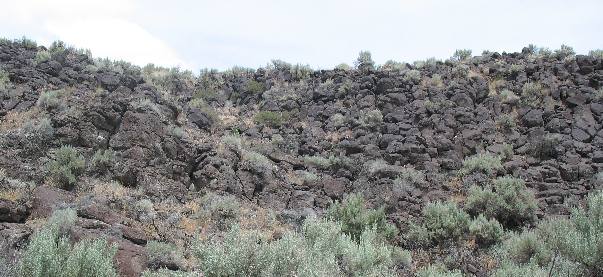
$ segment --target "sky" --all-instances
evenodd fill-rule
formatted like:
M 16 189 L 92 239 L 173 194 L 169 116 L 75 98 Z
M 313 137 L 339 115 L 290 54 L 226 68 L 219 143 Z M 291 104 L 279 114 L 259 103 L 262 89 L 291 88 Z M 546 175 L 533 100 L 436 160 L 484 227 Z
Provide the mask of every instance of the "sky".
M 347 0 L 303 0 L 299 1 L 277 0 L 211 0 L 0 0 L 0 37 L 13 39 L 25 36 L 47 46 L 54 40 L 61 40 L 72 46 L 90 49 L 95 57 L 123 60 L 143 66 L 149 63 L 169 67 L 178 67 L 196 72 L 203 68 L 227 69 L 236 66 L 256 68 L 267 64 L 274 59 L 309 65 L 316 69 L 331 68 L 341 63 L 352 64 L 360 51 L 369 50 L 378 65 L 391 59 L 402 62 L 411 62 L 432 57 L 443 59 L 450 57 L 456 49 L 472 49 L 474 54 L 480 54 L 483 50 L 515 52 L 530 44 L 557 50 L 562 43 L 571 46 L 580 54 L 593 49 L 603 49 L 603 0 L 512 0 L 498 1 L 476 0 L 379 0 L 369 1 Z

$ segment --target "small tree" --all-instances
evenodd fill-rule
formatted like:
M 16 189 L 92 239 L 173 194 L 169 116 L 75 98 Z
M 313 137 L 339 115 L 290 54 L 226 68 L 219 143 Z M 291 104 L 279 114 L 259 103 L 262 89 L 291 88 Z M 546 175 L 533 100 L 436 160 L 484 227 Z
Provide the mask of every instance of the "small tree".
M 372 56 L 370 52 L 368 51 L 361 51 L 356 61 L 355 62 L 356 67 L 361 70 L 365 71 L 366 70 L 373 70 L 374 68 L 374 61 L 372 60 Z

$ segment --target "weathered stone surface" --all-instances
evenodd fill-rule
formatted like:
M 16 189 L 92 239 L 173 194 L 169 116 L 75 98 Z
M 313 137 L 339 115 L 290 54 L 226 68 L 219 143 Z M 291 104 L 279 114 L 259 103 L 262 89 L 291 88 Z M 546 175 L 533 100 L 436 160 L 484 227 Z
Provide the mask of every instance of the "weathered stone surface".
M 26 206 L 21 204 L 21 205 L 10 200 L 0 199 L 0 222 L 19 223 L 23 223 L 27 217 L 29 212 Z

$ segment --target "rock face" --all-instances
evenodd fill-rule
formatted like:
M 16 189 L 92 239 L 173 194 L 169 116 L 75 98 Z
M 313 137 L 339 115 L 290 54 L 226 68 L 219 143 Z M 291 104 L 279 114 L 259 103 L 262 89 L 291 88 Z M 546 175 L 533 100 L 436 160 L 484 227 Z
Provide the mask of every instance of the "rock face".
M 601 184 L 594 175 L 603 170 L 603 96 L 603 60 L 588 56 L 578 56 L 574 59 L 547 57 L 528 59 L 528 53 L 494 54 L 475 57 L 464 63 L 448 62 L 427 63 L 419 69 L 408 64 L 397 70 L 324 70 L 300 74 L 291 68 L 271 68 L 248 72 L 206 73 L 197 78 L 182 73 L 159 81 L 126 64 L 100 64 L 71 49 L 65 49 L 64 59 L 35 64 L 36 49 L 27 48 L 19 43 L 0 42 L 0 68 L 9 74 L 10 83 L 0 93 L 0 167 L 6 177 L 35 185 L 30 203 L 22 204 L 0 198 L 0 230 L 11 242 L 25 239 L 25 220 L 46 217 L 57 207 L 70 206 L 77 209 L 82 222 L 77 225 L 81 237 L 107 236 L 119 244 L 118 258 L 123 275 L 135 276 L 147 266 L 143 246 L 149 238 L 143 228 L 162 229 L 152 223 L 179 219 L 162 213 L 124 217 L 115 213 L 115 199 L 98 197 L 82 200 L 78 194 L 40 185 L 50 183 L 45 167 L 54 148 L 70 144 L 82 154 L 91 169 L 95 152 L 109 150 L 115 155 L 102 171 L 88 169 L 79 178 L 82 188 L 91 180 L 116 181 L 140 193 L 129 205 L 141 199 L 182 205 L 201 191 L 227 194 L 288 214 L 320 213 L 334 201 L 349 193 L 363 193 L 374 205 L 385 205 L 389 216 L 400 225 L 410 216 L 417 216 L 425 202 L 449 198 L 457 187 L 451 182 L 466 157 L 483 152 L 502 153 L 506 144 L 512 149 L 499 175 L 512 175 L 522 178 L 536 193 L 542 213 L 567 213 L 565 202 L 583 196 Z M 425 178 L 419 185 L 400 189 L 394 181 L 405 166 L 422 172 Z M 541 83 L 543 89 L 532 104 L 525 100 L 532 96 L 522 94 L 522 87 L 529 82 Z M 505 89 L 519 95 L 520 101 L 506 99 L 499 93 Z M 60 91 L 50 100 L 41 96 L 52 90 Z M 522 65 L 526 71 L 516 72 L 511 68 Z M 13 188 L 6 181 L 1 189 Z M 479 176 L 474 176 L 471 182 L 480 182 Z M 418 79 L 408 77 L 418 71 Z

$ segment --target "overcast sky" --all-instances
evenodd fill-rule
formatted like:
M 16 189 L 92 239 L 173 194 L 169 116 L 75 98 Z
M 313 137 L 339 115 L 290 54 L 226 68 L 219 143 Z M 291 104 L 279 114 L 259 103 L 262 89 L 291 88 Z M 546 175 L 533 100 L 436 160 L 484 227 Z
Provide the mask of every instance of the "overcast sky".
M 451 56 L 455 49 L 467 48 L 478 54 L 485 50 L 514 52 L 531 43 L 557 50 L 561 44 L 571 45 L 578 53 L 586 53 L 590 50 L 603 48 L 603 0 L 514 0 L 498 1 L 476 0 L 400 0 L 396 1 L 318 0 L 287 1 L 283 0 L 217 0 L 213 1 L 173 0 L 0 0 L 0 37 L 15 38 L 26 36 L 46 45 L 57 39 L 78 47 L 90 49 L 95 57 L 107 57 L 129 61 L 141 65 L 153 63 L 165 66 L 178 66 L 197 72 L 202 68 L 226 69 L 236 65 L 250 67 L 264 66 L 272 59 L 280 59 L 293 63 L 308 64 L 315 68 L 330 68 L 342 62 L 352 64 L 360 50 L 370 50 L 376 63 L 383 63 L 389 59 L 410 62 L 431 57 L 444 59 Z

